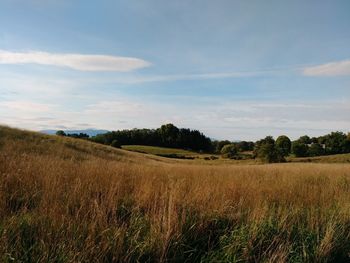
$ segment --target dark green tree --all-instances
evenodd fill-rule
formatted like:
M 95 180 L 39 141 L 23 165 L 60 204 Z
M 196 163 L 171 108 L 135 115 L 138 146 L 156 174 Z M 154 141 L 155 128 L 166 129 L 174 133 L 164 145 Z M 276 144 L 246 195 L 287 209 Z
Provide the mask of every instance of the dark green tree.
M 346 153 L 350 151 L 350 147 L 349 142 L 347 139 L 347 135 L 341 132 L 333 132 L 325 136 L 324 143 L 326 147 L 326 154 L 335 154 Z
M 298 140 L 292 143 L 292 153 L 297 157 L 304 157 L 308 156 L 308 147 L 307 145 L 303 143 Z
M 283 156 L 288 156 L 291 152 L 291 141 L 287 136 L 283 135 L 282 135 L 278 137 L 276 141 L 276 147 L 278 151 L 280 151 Z
M 263 139 L 256 142 L 255 145 L 254 152 L 254 156 L 260 159 L 265 162 L 271 163 L 276 162 L 282 162 L 286 161 L 283 155 L 277 148 L 275 144 L 275 141 L 272 136 L 267 136 L 267 137 Z
M 66 136 L 66 133 L 62 130 L 58 130 L 56 133 L 57 136 Z
M 254 148 L 254 142 L 248 141 L 240 141 L 234 144 L 238 145 L 237 146 L 239 151 L 243 152 L 246 151 L 252 151 Z
M 306 144 L 311 144 L 312 141 L 311 140 L 309 136 L 305 135 L 303 136 L 302 136 L 297 140 L 301 143 Z
M 317 143 L 312 143 L 310 147 L 308 149 L 308 154 L 306 155 L 311 156 L 320 156 L 325 154 L 325 151 L 321 144 Z
M 159 136 L 160 134 L 161 141 L 163 144 L 163 146 L 172 147 L 176 146 L 176 143 L 178 138 L 179 130 L 175 125 L 171 124 L 164 124 L 166 125 L 162 125 L 158 130 Z
M 117 148 L 121 148 L 121 145 L 118 140 L 113 140 L 111 144 L 112 147 Z

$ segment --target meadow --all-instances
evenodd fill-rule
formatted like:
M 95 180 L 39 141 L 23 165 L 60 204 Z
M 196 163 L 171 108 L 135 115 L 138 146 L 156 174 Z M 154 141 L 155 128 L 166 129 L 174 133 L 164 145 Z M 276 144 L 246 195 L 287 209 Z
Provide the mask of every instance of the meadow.
M 52 136 L 0 127 L 0 253 L 2 262 L 350 262 L 350 167 L 349 163 L 313 163 L 311 159 L 308 163 L 252 164 L 214 162 L 209 165 L 188 160 L 176 160 L 122 150 L 77 139 Z
M 155 146 L 137 145 L 124 145 L 120 148 L 130 151 L 148 154 L 152 154 L 158 156 L 171 157 L 175 158 L 178 157 L 178 159 L 185 158 L 200 158 L 201 156 L 202 155 L 192 151 L 174 148 L 160 147 Z

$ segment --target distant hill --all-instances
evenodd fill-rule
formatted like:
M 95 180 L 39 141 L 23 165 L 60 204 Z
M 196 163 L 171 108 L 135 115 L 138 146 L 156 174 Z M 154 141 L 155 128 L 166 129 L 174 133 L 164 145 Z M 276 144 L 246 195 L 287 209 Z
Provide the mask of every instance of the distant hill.
M 84 129 L 80 130 L 62 130 L 67 134 L 75 134 L 83 133 L 87 134 L 91 137 L 92 136 L 96 136 L 97 134 L 101 134 L 109 132 L 108 130 L 90 129 Z M 58 131 L 56 130 L 41 130 L 40 132 L 42 133 L 51 135 L 56 133 Z

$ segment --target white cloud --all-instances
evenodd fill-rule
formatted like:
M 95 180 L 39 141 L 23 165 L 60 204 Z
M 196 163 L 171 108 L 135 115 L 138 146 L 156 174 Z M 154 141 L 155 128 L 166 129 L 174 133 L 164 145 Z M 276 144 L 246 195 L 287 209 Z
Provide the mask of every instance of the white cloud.
M 350 60 L 343 60 L 345 61 L 341 61 L 324 64 L 319 65 L 315 66 L 309 67 L 304 68 L 303 73 L 304 75 L 309 76 L 341 76 L 350 75 Z
M 82 71 L 109 71 L 126 72 L 150 66 L 150 63 L 141 59 L 129 57 L 123 57 L 104 55 L 68 54 L 59 54 L 36 51 L 26 52 L 13 52 L 2 50 L 0 50 L 0 64 L 38 64 L 65 67 Z

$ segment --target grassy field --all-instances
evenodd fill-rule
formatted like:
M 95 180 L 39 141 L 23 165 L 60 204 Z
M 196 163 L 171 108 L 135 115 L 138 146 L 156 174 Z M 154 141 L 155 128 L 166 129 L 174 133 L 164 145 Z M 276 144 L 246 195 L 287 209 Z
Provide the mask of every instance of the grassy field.
M 198 161 L 202 160 L 207 157 L 216 157 L 217 159 L 210 161 L 216 161 L 213 163 L 222 164 L 226 164 L 230 163 L 237 164 L 255 164 L 259 161 L 249 159 L 249 158 L 241 160 L 231 160 L 223 158 L 217 154 L 201 154 L 196 152 L 173 148 L 160 147 L 140 145 L 125 145 L 121 148 L 130 151 L 149 154 L 160 156 L 174 155 L 175 157 L 178 156 L 192 157 Z M 350 163 L 350 154 L 337 154 L 335 155 L 324 156 L 310 157 L 300 157 L 298 158 L 291 156 L 287 158 L 287 162 L 318 163 Z M 249 151 L 241 153 L 247 156 L 252 155 L 252 152 Z
M 130 151 L 138 152 L 143 153 L 157 155 L 169 155 L 173 154 L 181 156 L 194 157 L 199 155 L 198 153 L 181 149 L 172 148 L 160 147 L 153 146 L 137 145 L 123 145 L 122 148 L 123 149 Z
M 189 164 L 190 160 L 169 160 L 165 158 L 126 151 L 81 140 L 44 135 L 0 127 L 0 254 L 2 262 L 349 262 L 350 244 L 350 164 L 296 163 L 261 165 L 221 164 L 214 165 Z

